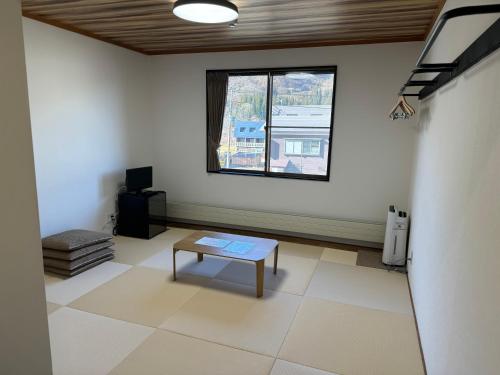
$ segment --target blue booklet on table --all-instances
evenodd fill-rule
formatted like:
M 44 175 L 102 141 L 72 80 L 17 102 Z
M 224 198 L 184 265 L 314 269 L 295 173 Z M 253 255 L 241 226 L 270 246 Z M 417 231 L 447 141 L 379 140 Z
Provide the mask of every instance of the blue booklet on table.
M 228 240 L 221 239 L 210 237 L 204 237 L 195 242 L 195 244 L 202 245 L 219 248 L 223 248 L 227 246 L 232 241 Z
M 255 244 L 251 242 L 237 241 L 233 241 L 227 246 L 223 249 L 225 252 L 229 252 L 239 254 L 244 254 L 251 250 L 255 245 Z

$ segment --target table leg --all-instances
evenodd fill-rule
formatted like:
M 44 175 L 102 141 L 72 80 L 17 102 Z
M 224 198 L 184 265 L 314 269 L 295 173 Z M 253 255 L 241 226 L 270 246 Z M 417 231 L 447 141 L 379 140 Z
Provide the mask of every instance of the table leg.
M 277 268 L 278 256 L 278 246 L 280 245 L 277 245 L 274 251 L 274 267 L 273 272 L 276 276 L 277 272 Z
M 256 262 L 256 292 L 257 298 L 261 297 L 263 296 L 264 282 L 264 271 L 265 267 L 264 264 L 264 260 L 261 260 Z
M 197 256 L 198 262 L 202 262 L 203 260 L 203 255 L 205 254 L 201 253 L 197 253 Z
M 173 249 L 173 280 L 176 281 L 176 254 L 177 250 L 175 249 Z

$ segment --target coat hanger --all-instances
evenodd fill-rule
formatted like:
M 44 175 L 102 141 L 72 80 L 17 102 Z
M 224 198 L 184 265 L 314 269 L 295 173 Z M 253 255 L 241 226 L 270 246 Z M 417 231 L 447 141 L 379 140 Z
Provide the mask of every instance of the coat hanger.
M 405 96 L 403 95 L 399 96 L 402 98 L 402 102 L 404 105 L 413 116 L 416 112 L 414 108 L 407 102 Z
M 389 117 L 393 120 L 399 119 L 402 118 L 407 119 L 414 115 L 416 112 L 414 108 L 407 102 L 404 96 L 405 95 L 400 94 L 398 97 L 396 105 L 394 106 L 389 114 Z M 401 112 L 398 112 L 398 109 L 401 109 Z
M 407 107 L 405 105 L 401 97 L 401 95 L 398 99 L 396 104 L 392 109 L 389 115 L 390 118 L 394 120 L 396 119 L 403 118 L 409 118 L 412 114 L 411 110 Z M 399 108 L 401 111 L 397 112 Z

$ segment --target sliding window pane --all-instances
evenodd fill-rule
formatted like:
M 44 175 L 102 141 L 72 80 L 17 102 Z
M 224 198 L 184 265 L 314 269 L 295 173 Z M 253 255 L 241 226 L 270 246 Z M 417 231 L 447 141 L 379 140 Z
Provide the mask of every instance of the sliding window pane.
M 326 176 L 328 167 L 332 111 L 332 102 L 334 79 L 334 73 L 291 72 L 273 76 L 272 109 L 270 153 L 270 172 L 281 173 Z
M 223 169 L 231 169 L 261 171 L 265 171 L 266 118 L 267 104 L 267 91 L 268 75 L 242 75 L 242 76 L 229 76 L 226 105 L 221 144 L 218 151 L 220 163 Z
M 322 176 L 327 176 L 329 144 L 329 133 L 323 129 L 317 129 L 313 130 L 306 128 L 290 127 L 292 128 L 271 128 L 270 161 L 270 171 L 276 173 L 298 174 Z

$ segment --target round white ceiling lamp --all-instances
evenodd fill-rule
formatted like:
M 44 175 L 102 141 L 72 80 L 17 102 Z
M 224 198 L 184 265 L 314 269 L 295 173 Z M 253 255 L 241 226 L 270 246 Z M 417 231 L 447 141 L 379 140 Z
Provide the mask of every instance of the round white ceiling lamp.
M 236 5 L 226 0 L 179 0 L 174 3 L 173 13 L 178 17 L 192 22 L 213 24 L 218 23 L 225 23 L 235 21 L 238 17 L 238 9 Z

